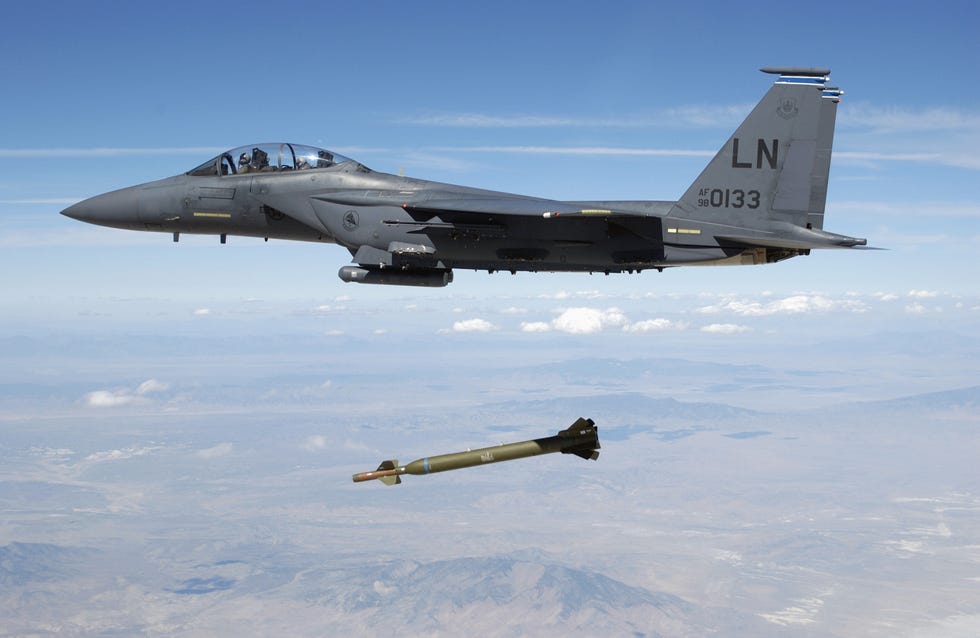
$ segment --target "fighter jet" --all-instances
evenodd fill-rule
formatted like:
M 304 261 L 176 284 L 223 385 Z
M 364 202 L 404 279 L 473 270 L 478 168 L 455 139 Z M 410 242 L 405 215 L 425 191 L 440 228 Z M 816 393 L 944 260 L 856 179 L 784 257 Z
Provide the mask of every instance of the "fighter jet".
M 761 71 L 778 76 L 765 95 L 678 201 L 559 201 L 465 187 L 376 172 L 353 160 L 325 149 L 288 143 L 252 144 L 224 152 L 183 174 L 97 196 L 68 207 L 62 214 L 79 220 L 116 228 L 172 233 L 175 242 L 182 233 L 219 235 L 222 243 L 231 235 L 340 244 L 350 252 L 353 263 L 340 268 L 339 277 L 346 282 L 443 287 L 453 280 L 453 269 L 497 271 L 631 273 L 684 265 L 749 265 L 773 263 L 824 248 L 865 247 L 866 240 L 824 231 L 824 215 L 837 106 L 843 91 L 829 85 L 829 69 L 766 66 Z

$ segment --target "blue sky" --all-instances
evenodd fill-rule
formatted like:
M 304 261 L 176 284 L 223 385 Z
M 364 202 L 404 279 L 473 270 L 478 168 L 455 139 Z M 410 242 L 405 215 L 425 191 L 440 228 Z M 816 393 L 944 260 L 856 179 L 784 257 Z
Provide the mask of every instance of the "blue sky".
M 688 269 L 603 280 L 603 291 L 656 292 L 758 290 L 907 293 L 910 289 L 977 295 L 980 144 L 976 33 L 980 10 L 970 1 L 902 9 L 891 3 L 821 3 L 818 9 L 785 3 L 575 3 L 306 3 L 164 4 L 97 3 L 20 3 L 8 9 L 0 29 L 0 67 L 7 97 L 0 106 L 4 130 L 0 146 L 1 263 L 6 271 L 4 297 L 24 315 L 62 309 L 68 296 L 157 295 L 188 299 L 355 295 L 378 299 L 405 297 L 404 290 L 353 290 L 334 274 L 349 258 L 342 248 L 234 239 L 224 248 L 213 238 L 186 238 L 175 248 L 169 237 L 88 227 L 56 214 L 67 204 L 104 191 L 183 172 L 220 150 L 258 141 L 286 140 L 332 148 L 381 171 L 554 198 L 676 199 L 771 83 L 757 68 L 766 64 L 826 66 L 846 93 L 839 113 L 826 228 L 869 240 L 889 252 L 823 253 L 764 268 Z M 541 294 L 563 289 L 594 289 L 596 280 L 557 275 L 488 278 L 485 273 L 459 273 L 448 294 Z

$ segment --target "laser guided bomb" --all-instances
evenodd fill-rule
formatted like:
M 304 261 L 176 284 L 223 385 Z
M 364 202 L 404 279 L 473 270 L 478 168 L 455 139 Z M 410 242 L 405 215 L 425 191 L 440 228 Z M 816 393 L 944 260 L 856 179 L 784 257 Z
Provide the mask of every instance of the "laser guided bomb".
M 554 436 L 454 453 L 421 458 L 404 465 L 399 465 L 397 460 L 382 461 L 377 470 L 354 474 L 352 478 L 355 483 L 378 479 L 388 485 L 401 484 L 401 474 L 423 475 L 553 453 L 573 454 L 585 459 L 597 460 L 600 446 L 598 439 L 597 428 L 591 419 L 580 418 L 568 428 L 559 432 Z

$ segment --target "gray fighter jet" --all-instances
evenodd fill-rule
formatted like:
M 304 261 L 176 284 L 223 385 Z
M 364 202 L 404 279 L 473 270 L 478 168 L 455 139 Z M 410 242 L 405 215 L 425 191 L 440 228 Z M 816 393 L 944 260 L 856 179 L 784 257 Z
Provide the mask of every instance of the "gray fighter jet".
M 229 235 L 334 243 L 349 249 L 354 263 L 340 268 L 339 277 L 348 282 L 442 287 L 452 281 L 453 268 L 495 271 L 635 272 L 684 265 L 722 264 L 750 265 L 776 262 L 821 248 L 863 247 L 867 241 L 822 230 L 837 106 L 843 91 L 827 85 L 829 69 L 769 67 L 760 70 L 778 76 L 771 88 L 678 201 L 557 201 L 420 180 L 372 171 L 360 163 L 324 149 L 285 143 L 247 145 L 224 153 L 183 174 L 97 196 L 68 207 L 62 214 L 83 221 L 118 228 L 172 233 L 175 242 L 181 233 Z

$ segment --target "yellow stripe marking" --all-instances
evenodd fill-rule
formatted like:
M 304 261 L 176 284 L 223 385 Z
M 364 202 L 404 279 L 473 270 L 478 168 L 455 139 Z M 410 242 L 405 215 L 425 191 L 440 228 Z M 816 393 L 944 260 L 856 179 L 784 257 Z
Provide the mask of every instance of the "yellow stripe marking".
M 601 215 L 612 214 L 612 211 L 607 209 L 583 209 L 577 212 L 581 214 L 586 215 L 594 215 L 592 214 Z
M 230 213 L 212 212 L 194 212 L 192 216 L 196 217 L 213 218 L 230 219 L 232 215 Z

